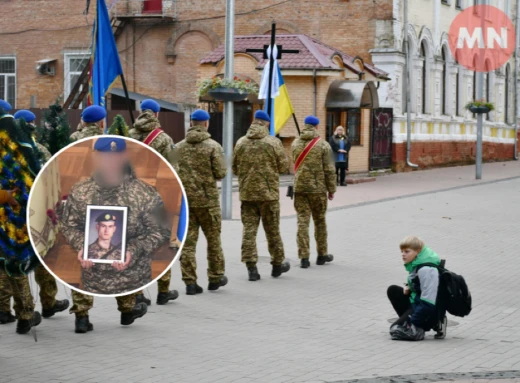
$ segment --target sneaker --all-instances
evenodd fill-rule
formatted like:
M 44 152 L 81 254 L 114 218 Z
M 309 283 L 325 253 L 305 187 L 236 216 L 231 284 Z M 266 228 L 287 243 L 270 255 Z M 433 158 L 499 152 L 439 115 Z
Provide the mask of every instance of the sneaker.
M 280 265 L 273 265 L 272 268 L 272 277 L 276 278 L 280 276 L 281 276 L 282 273 L 285 273 L 289 271 L 290 269 L 290 263 L 286 261 L 285 261 Z
M 133 308 L 131 312 L 127 312 L 121 313 L 121 322 L 120 320 L 121 325 L 128 325 L 132 324 L 135 320 L 136 319 L 143 317 L 147 312 L 147 305 L 143 302 L 136 304 Z
M 391 327 L 390 334 L 393 340 L 419 341 L 424 339 L 425 333 L 423 329 L 412 324 L 408 323 L 404 325 L 395 325 Z
M 249 281 L 256 281 L 261 279 L 261 277 L 256 266 L 248 268 Z
M 440 321 L 438 326 L 434 329 L 436 332 L 436 334 L 434 336 L 435 339 L 443 339 L 446 337 L 447 333 L 447 326 L 448 322 L 447 320 L 447 316 L 443 316 L 445 317 Z
M 38 326 L 41 322 L 42 318 L 39 312 L 35 311 L 32 318 L 28 320 L 18 320 L 17 325 L 16 332 L 19 334 L 24 334 L 28 333 L 31 329 L 33 327 L 34 327 Z
M 319 265 L 325 265 L 325 263 L 330 262 L 332 262 L 334 258 L 334 256 L 330 254 L 326 255 L 320 255 L 317 257 L 317 261 L 316 264 Z
M 150 306 L 152 302 L 151 301 L 151 300 L 145 297 L 144 294 L 140 293 L 142 294 L 136 294 L 136 304 L 140 303 L 144 303 L 148 306 Z
M 310 267 L 310 262 L 308 258 L 303 258 L 300 263 L 300 267 L 305 269 Z
M 12 323 L 16 321 L 16 317 L 9 312 L 0 312 L 0 324 L 3 324 Z
M 168 303 L 170 301 L 172 301 L 178 298 L 179 294 L 177 290 L 171 290 L 165 293 L 158 293 L 156 303 L 159 305 L 164 305 Z
M 55 315 L 56 313 L 61 312 L 66 310 L 69 306 L 70 305 L 69 300 L 65 299 L 63 300 L 56 300 L 54 305 L 52 308 L 48 309 L 42 309 L 42 314 L 43 318 L 49 318 Z
M 90 331 L 93 331 L 93 324 L 89 322 L 89 317 L 87 316 L 79 316 L 81 317 L 76 317 L 75 322 L 75 333 L 86 333 Z
M 222 276 L 219 282 L 210 282 L 208 285 L 208 290 L 214 291 L 219 289 L 219 288 L 224 286 L 228 283 L 228 279 L 226 276 Z
M 195 283 L 196 284 L 190 284 L 186 286 L 186 294 L 189 295 L 194 295 L 203 293 L 203 288 Z

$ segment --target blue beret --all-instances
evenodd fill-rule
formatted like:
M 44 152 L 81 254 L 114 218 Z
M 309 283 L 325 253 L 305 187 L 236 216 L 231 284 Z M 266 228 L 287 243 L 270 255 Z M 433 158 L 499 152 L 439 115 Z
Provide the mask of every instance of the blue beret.
M 14 118 L 17 119 L 24 119 L 27 123 L 32 122 L 36 120 L 36 117 L 34 113 L 28 110 L 20 110 L 14 114 Z
M 310 115 L 311 116 L 307 116 L 304 121 L 305 124 L 314 125 L 314 126 L 319 125 L 320 121 L 317 117 Z
M 142 101 L 141 106 L 141 111 L 150 110 L 155 113 L 159 112 L 160 110 L 161 109 L 159 104 L 155 101 L 151 99 L 147 99 L 147 100 Z
M 12 107 L 7 101 L 0 99 L 0 109 L 3 109 L 6 113 L 10 111 L 12 108 Z
M 264 111 L 263 110 L 259 110 L 255 112 L 254 117 L 256 119 L 264 120 L 265 121 L 270 122 L 270 118 L 268 114 Z
M 92 123 L 97 122 L 103 120 L 106 116 L 107 115 L 106 110 L 102 107 L 97 105 L 93 105 L 84 109 L 81 115 L 82 120 L 87 123 Z
M 191 120 L 196 121 L 208 121 L 210 118 L 210 116 L 208 112 L 204 110 L 200 109 L 199 109 L 194 112 L 193 112 L 191 116 Z
M 97 139 L 94 145 L 94 150 L 100 152 L 122 152 L 126 151 L 126 143 L 125 139 L 121 138 L 107 137 L 102 137 Z

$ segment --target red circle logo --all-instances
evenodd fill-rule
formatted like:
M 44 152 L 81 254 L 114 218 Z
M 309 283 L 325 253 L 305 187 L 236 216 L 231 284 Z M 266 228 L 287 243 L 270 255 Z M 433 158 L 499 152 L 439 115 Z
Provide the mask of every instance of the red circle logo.
M 507 62 L 514 52 L 516 41 L 514 24 L 504 12 L 494 6 L 482 5 L 476 5 L 466 9 L 457 16 L 451 24 L 448 36 L 451 53 L 458 63 L 468 69 L 479 72 L 489 72 L 497 69 Z

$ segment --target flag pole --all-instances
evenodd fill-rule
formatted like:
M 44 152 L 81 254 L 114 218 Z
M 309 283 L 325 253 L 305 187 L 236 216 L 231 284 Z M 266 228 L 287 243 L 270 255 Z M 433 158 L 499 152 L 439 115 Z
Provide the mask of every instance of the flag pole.
M 121 79 L 123 88 L 125 95 L 127 106 L 128 110 L 130 114 L 130 119 L 132 124 L 132 128 L 135 123 L 133 112 L 131 105 L 131 101 L 130 100 L 128 91 L 125 79 L 123 73 L 121 73 Z
M 274 65 L 274 53 L 275 45 L 276 27 L 276 23 L 273 22 L 271 32 L 271 50 L 270 54 L 268 58 L 269 59 L 268 88 L 267 100 L 268 104 L 267 108 L 268 114 L 271 120 L 273 120 L 272 109 L 273 105 L 272 94 L 272 85 Z M 271 133 L 274 134 L 274 129 L 275 128 L 271 127 Z
M 295 124 L 299 135 L 301 135 L 301 133 L 297 119 L 295 113 L 292 114 L 293 118 Z

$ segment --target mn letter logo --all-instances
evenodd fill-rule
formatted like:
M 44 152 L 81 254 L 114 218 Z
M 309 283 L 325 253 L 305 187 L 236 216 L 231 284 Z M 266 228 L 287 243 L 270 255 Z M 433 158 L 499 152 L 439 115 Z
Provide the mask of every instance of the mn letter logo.
M 449 36 L 449 44 L 452 55 L 459 64 L 473 71 L 482 72 L 487 72 L 498 69 L 510 59 L 515 47 L 515 40 L 514 25 L 504 12 L 494 6 L 478 5 L 467 8 L 455 18 L 450 27 Z

